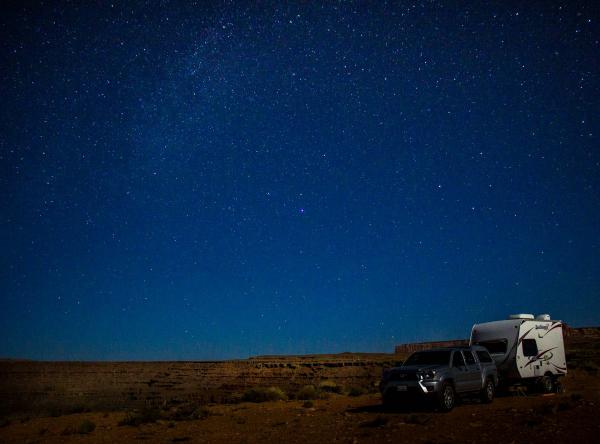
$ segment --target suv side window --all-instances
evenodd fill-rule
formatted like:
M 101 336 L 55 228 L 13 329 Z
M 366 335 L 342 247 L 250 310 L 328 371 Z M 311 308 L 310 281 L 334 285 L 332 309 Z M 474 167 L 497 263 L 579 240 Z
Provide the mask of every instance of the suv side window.
M 465 363 L 462 354 L 459 350 L 455 350 L 453 354 L 452 362 L 452 366 L 457 368 L 460 367 L 464 367 Z
M 488 352 L 481 350 L 477 350 L 476 353 L 478 358 L 481 363 L 490 363 L 493 361 L 492 360 Z
M 530 357 L 531 356 L 537 356 L 538 352 L 538 348 L 535 339 L 524 339 L 522 342 L 524 356 Z
M 471 351 L 464 350 L 463 352 L 467 365 L 474 365 L 475 363 L 475 359 Z

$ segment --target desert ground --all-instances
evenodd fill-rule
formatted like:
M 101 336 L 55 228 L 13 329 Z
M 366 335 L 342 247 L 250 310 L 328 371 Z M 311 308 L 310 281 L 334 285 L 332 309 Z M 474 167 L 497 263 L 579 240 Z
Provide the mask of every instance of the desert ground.
M 382 407 L 379 394 L 370 389 L 374 384 L 363 385 L 377 367 L 373 362 L 390 363 L 391 356 L 371 356 L 368 365 L 350 365 L 346 355 L 338 363 L 332 355 L 317 365 L 313 356 L 311 369 L 316 365 L 320 383 L 290 389 L 289 395 L 311 399 L 284 399 L 261 402 L 253 393 L 251 386 L 239 397 L 232 396 L 223 401 L 211 402 L 201 398 L 163 398 L 163 405 L 132 406 L 122 409 L 91 409 L 81 405 L 77 407 L 78 412 L 47 411 L 20 409 L 5 413 L 0 420 L 0 442 L 12 443 L 57 442 L 88 442 L 92 443 L 133 442 L 263 443 L 267 441 L 296 443 L 315 442 L 369 443 L 392 442 L 423 442 L 438 443 L 461 442 L 529 442 L 533 439 L 560 442 L 595 442 L 600 432 L 600 345 L 598 328 L 572 332 L 567 339 L 567 357 L 570 370 L 564 381 L 564 393 L 545 395 L 516 390 L 497 398 L 492 404 L 484 405 L 475 400 L 465 399 L 451 413 L 442 413 L 425 406 L 401 405 L 392 409 Z M 261 362 L 269 362 L 269 367 L 260 365 L 250 381 L 263 383 L 284 382 L 278 375 L 278 371 L 288 372 L 290 358 L 281 358 L 269 357 Z M 39 378 L 39 373 L 30 371 L 19 375 L 20 380 Z M 4 366 L 4 392 L 15 385 L 5 383 L 11 377 Z M 272 389 L 273 399 L 288 394 L 282 389 Z M 267 370 L 271 377 L 258 381 L 255 376 Z M 300 373 L 303 368 L 296 357 L 293 370 Z M 242 365 L 245 384 L 249 381 L 248 368 Z M 332 376 L 340 373 L 345 376 L 336 379 Z M 342 387 L 342 381 L 355 386 Z M 298 384 L 309 381 L 300 377 Z M 257 369 L 256 360 L 250 368 Z

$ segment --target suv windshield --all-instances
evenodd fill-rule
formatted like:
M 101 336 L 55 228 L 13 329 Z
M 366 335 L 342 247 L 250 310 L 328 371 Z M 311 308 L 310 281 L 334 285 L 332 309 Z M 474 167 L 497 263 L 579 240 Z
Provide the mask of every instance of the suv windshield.
M 405 361 L 403 365 L 448 365 L 450 358 L 450 351 L 425 351 L 421 352 L 417 352 L 413 354 Z

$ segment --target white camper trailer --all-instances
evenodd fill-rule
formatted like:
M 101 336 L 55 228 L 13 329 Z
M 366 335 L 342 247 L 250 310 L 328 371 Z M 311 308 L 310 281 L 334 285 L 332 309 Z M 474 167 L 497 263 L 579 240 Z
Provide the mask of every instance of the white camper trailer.
M 481 345 L 486 347 L 496 363 L 501 384 L 520 383 L 540 383 L 544 391 L 549 392 L 559 388 L 558 378 L 566 374 L 567 370 L 561 321 L 553 321 L 548 314 L 535 316 L 528 314 L 511 315 L 508 319 L 473 325 L 470 341 L 471 345 Z

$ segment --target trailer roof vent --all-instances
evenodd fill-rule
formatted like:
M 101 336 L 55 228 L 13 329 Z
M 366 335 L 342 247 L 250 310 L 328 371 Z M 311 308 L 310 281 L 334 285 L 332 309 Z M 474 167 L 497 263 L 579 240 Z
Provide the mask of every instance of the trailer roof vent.
M 522 319 L 533 320 L 534 318 L 535 317 L 531 314 L 511 314 L 509 317 L 509 319 Z
M 551 316 L 548 314 L 540 314 L 536 316 L 535 319 L 539 321 L 549 321 L 551 320 Z

